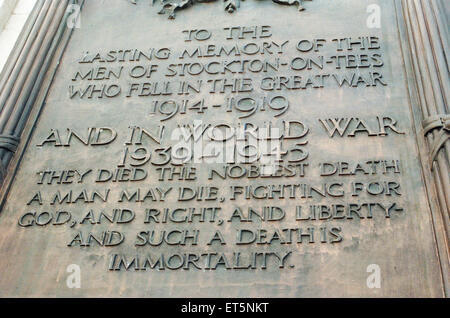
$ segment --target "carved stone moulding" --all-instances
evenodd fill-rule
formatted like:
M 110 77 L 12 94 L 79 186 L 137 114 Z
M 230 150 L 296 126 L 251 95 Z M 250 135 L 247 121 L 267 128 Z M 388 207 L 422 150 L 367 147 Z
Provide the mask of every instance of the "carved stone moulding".
M 183 0 L 179 1 L 169 0 L 161 0 L 161 10 L 157 13 L 162 14 L 168 13 L 168 19 L 174 19 L 176 15 L 176 11 L 186 8 L 197 3 L 202 3 L 213 2 L 217 0 Z M 303 11 L 306 9 L 303 5 L 304 1 L 313 1 L 311 0 L 271 0 L 275 3 L 283 5 L 297 5 L 298 11 Z M 224 0 L 224 10 L 227 12 L 232 13 L 237 10 L 240 6 L 240 0 Z M 137 0 L 126 0 L 133 4 L 137 4 Z M 153 6 L 154 0 L 150 0 Z

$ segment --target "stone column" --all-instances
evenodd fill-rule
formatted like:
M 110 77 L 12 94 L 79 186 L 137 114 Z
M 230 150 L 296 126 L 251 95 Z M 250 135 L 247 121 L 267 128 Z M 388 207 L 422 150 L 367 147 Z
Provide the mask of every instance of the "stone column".
M 440 258 L 446 295 L 449 296 L 450 277 L 449 264 L 449 244 L 450 222 L 449 218 L 450 204 L 450 172 L 449 168 L 450 146 L 449 138 L 450 134 L 449 91 L 450 84 L 449 73 L 449 40 L 447 16 L 448 4 L 440 0 L 403 0 L 401 8 L 406 27 L 406 35 L 408 42 L 405 48 L 405 61 L 409 62 L 408 72 L 410 93 L 413 110 L 417 114 L 421 124 L 418 128 L 419 135 L 424 136 L 423 141 L 419 140 L 419 145 L 423 143 L 424 148 L 422 160 L 425 174 L 424 178 L 427 184 L 438 253 Z
M 3 181 L 10 161 L 19 144 L 21 136 L 29 115 L 41 90 L 42 84 L 64 33 L 67 29 L 65 21 L 70 12 L 66 12 L 67 6 L 72 1 L 66 0 L 59 1 L 45 0 L 39 0 L 32 11 L 0 76 L 0 180 Z

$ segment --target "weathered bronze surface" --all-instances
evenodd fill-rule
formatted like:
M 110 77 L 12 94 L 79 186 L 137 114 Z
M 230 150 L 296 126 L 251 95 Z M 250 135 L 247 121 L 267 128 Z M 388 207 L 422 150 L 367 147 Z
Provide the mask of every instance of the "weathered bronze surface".
M 246 1 L 231 15 L 239 3 L 206 2 L 186 8 L 171 20 L 145 1 L 84 1 L 78 28 L 67 28 L 70 12 L 63 16 L 65 7 L 41 2 L 40 7 L 59 17 L 47 26 L 53 33 L 40 48 L 47 48 L 38 69 L 32 83 L 39 83 L 21 105 L 27 119 L 25 127 L 2 128 L 2 162 L 8 169 L 2 188 L 2 206 L 0 216 L 0 296 L 154 297 L 446 297 L 448 285 L 448 182 L 448 110 L 445 92 L 449 79 L 433 69 L 444 59 L 435 59 L 434 24 L 427 24 L 431 42 L 411 20 L 420 20 L 435 8 L 416 1 L 311 0 L 300 14 L 294 6 L 279 6 L 270 1 Z M 8 99 L 13 116 L 21 95 L 15 100 Z

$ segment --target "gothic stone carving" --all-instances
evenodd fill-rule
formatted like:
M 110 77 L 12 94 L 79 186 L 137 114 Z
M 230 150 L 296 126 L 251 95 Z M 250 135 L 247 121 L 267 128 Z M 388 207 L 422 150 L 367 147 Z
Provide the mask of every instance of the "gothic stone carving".
M 186 8 L 195 3 L 203 3 L 217 1 L 215 0 L 182 0 L 178 2 L 171 0 L 161 0 L 162 9 L 157 13 L 161 14 L 168 13 L 169 15 L 169 19 L 175 19 L 175 11 Z M 311 0 L 271 0 L 275 3 L 285 5 L 297 5 L 299 11 L 305 10 L 303 5 L 304 1 L 313 1 Z M 231 13 L 238 9 L 240 5 L 240 0 L 224 0 L 224 7 L 225 11 Z M 137 4 L 136 0 L 129 0 L 133 4 Z M 154 0 L 151 0 L 153 5 Z

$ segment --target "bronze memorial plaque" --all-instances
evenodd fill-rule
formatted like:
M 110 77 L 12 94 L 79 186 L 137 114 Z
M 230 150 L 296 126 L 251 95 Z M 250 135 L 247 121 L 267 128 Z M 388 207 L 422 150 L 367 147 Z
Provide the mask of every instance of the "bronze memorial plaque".
M 3 106 L 13 117 L 19 106 L 30 106 L 21 135 L 2 121 L 2 154 L 5 172 L 0 219 L 0 296 L 134 297 L 445 297 L 448 277 L 447 239 L 448 149 L 448 122 L 446 94 L 436 95 L 436 89 L 446 89 L 448 73 L 433 63 L 433 42 L 423 34 L 440 27 L 423 19 L 433 10 L 421 1 L 380 0 L 298 1 L 286 0 L 164 1 L 88 0 L 84 1 L 38 1 L 34 14 L 34 28 L 42 19 L 33 44 L 22 49 L 23 55 L 36 49 L 37 54 L 22 60 L 22 69 Z M 429 131 L 421 122 L 433 117 L 440 119 Z M 440 133 L 445 140 L 431 153 Z M 37 64 L 46 69 L 40 73 L 32 73 Z M 16 151 L 9 151 L 15 137 Z

